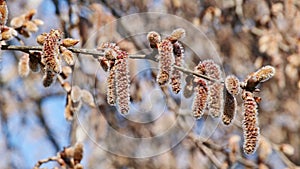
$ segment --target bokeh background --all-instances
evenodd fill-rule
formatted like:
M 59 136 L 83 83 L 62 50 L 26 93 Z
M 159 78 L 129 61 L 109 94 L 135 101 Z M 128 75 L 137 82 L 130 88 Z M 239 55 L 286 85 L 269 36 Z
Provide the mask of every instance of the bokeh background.
M 250 73 L 265 65 L 273 65 L 276 69 L 276 76 L 269 81 L 261 85 L 259 112 L 258 118 L 262 137 L 258 151 L 253 155 L 245 155 L 242 150 L 243 133 L 240 127 L 242 116 L 241 98 L 238 99 L 239 106 L 233 125 L 225 126 L 217 119 L 206 116 L 198 121 L 193 121 L 190 105 L 192 98 L 183 98 L 182 93 L 174 96 L 168 87 L 160 88 L 155 81 L 157 63 L 144 60 L 130 60 L 131 89 L 131 105 L 133 109 L 127 119 L 120 115 L 115 108 L 106 104 L 105 81 L 107 75 L 92 56 L 79 55 L 72 76 L 68 81 L 94 93 L 97 109 L 85 105 L 72 122 L 67 121 L 64 116 L 66 93 L 57 82 L 49 88 L 42 87 L 42 73 L 31 73 L 27 78 L 22 78 L 18 75 L 17 64 L 22 53 L 15 51 L 1 51 L 0 108 L 1 115 L 0 152 L 0 168 L 32 168 L 38 160 L 54 156 L 58 151 L 79 141 L 84 143 L 84 156 L 82 164 L 87 168 L 116 168 L 120 169 L 143 168 L 204 168 L 295 168 L 300 165 L 300 6 L 300 0 L 193 0 L 188 1 L 180 0 L 88 0 L 84 1 L 68 0 L 8 0 L 9 20 L 33 9 L 37 10 L 36 18 L 42 19 L 45 23 L 39 30 L 28 38 L 20 37 L 26 45 L 36 45 L 36 36 L 54 28 L 63 30 L 65 36 L 80 39 L 80 43 L 77 47 L 94 49 L 100 42 L 115 41 L 124 49 L 133 54 L 144 54 L 150 51 L 146 38 L 147 31 L 137 26 L 115 21 L 120 18 L 132 14 L 144 12 L 156 12 L 175 15 L 187 21 L 200 32 L 204 33 L 200 38 L 187 29 L 187 37 L 195 37 L 194 41 L 185 41 L 186 54 L 184 67 L 191 69 L 202 59 L 212 58 L 223 67 L 224 75 L 235 74 L 241 81 Z M 152 147 L 160 148 L 160 144 L 175 145 L 172 149 L 149 158 L 130 158 L 106 151 L 101 148 L 101 141 L 108 139 L 111 147 L 124 147 L 123 152 L 151 151 L 149 147 L 141 147 L 117 140 L 111 134 L 111 129 L 130 137 L 143 138 L 153 137 L 170 128 L 178 118 L 191 130 L 186 133 L 192 133 L 178 143 L 171 142 L 179 139 L 175 137 L 162 140 Z M 175 27 L 170 27 L 172 20 L 162 22 L 158 19 L 153 25 L 161 27 L 157 29 L 164 35 L 172 32 Z M 59 165 L 53 161 L 42 166 L 52 168 Z M 8 42 L 8 44 L 21 45 L 16 39 Z M 198 139 L 192 136 L 206 136 Z M 217 54 L 212 54 L 211 50 L 216 50 Z

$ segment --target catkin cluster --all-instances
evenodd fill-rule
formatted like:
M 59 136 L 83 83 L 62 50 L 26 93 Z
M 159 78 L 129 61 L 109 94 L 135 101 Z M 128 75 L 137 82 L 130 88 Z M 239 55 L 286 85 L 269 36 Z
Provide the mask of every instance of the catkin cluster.
M 123 114 L 127 114 L 129 111 L 130 93 L 129 89 L 130 85 L 130 81 L 128 63 L 128 53 L 122 50 L 114 43 L 104 43 L 100 45 L 98 49 L 104 51 L 104 57 L 100 57 L 98 60 L 101 66 L 105 71 L 109 71 L 109 74 L 107 78 L 107 100 L 108 104 L 113 105 L 117 105 L 118 108 L 122 115 Z
M 182 73 L 174 68 L 173 65 L 178 66 L 182 66 L 184 55 L 184 50 L 182 44 L 178 41 L 179 39 L 184 37 L 185 35 L 185 30 L 181 28 L 175 30 L 168 36 L 165 39 L 161 40 L 161 36 L 156 32 L 152 31 L 148 33 L 147 38 L 150 44 L 150 47 L 158 50 L 159 71 L 157 77 L 157 81 L 159 85 L 164 85 L 168 83 L 170 81 L 174 93 L 179 93 L 181 89 L 181 81 Z

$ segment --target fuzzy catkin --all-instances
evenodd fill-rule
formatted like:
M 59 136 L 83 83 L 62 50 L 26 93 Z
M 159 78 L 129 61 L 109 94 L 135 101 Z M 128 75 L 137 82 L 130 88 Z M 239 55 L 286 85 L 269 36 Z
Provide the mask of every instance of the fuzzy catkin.
M 223 102 L 224 98 L 223 93 L 223 85 L 217 82 L 211 82 L 209 81 L 207 82 L 209 86 L 208 89 L 208 100 L 209 114 L 213 117 L 219 117 L 220 115 L 221 110 L 223 110 Z M 202 74 L 215 79 L 217 80 L 221 80 L 221 71 L 220 66 L 216 64 L 213 60 L 205 60 L 201 62 L 195 67 L 195 71 L 196 69 L 197 73 Z
M 116 97 L 117 99 L 116 90 L 116 79 L 115 81 L 116 75 L 116 66 L 114 66 L 110 69 L 109 74 L 107 78 L 107 103 L 110 105 L 115 105 L 116 103 Z
M 196 94 L 193 101 L 192 112 L 193 110 L 193 115 L 196 119 L 200 119 L 203 116 L 205 108 L 206 108 L 207 104 L 208 89 L 206 85 L 207 85 L 205 81 L 201 79 L 200 79 L 196 82 L 197 84 L 195 88 L 195 92 Z
M 254 153 L 257 148 L 258 141 L 259 137 L 259 133 L 260 131 L 258 125 L 258 121 L 257 116 L 258 112 L 257 108 L 257 104 L 252 93 L 248 91 L 244 91 L 243 93 L 244 107 L 244 118 L 242 128 L 243 126 L 244 136 L 244 143 L 243 147 L 244 151 L 246 154 L 250 154 Z
M 159 60 L 159 71 L 157 77 L 157 81 L 159 84 L 160 85 L 165 85 L 169 80 L 171 75 L 172 69 L 172 65 L 174 62 L 173 50 L 173 46 L 171 42 L 170 41 L 165 39 L 160 43 L 158 44 Z
M 224 99 L 224 104 L 223 111 L 222 120 L 225 125 L 229 125 L 233 120 L 236 113 L 237 102 L 236 101 L 235 97 L 232 95 L 226 90 L 223 92 L 225 92 Z
M 181 67 L 183 63 L 184 53 L 183 45 L 178 42 L 177 42 L 173 44 L 173 52 L 175 57 L 175 61 L 174 65 Z M 177 93 L 176 94 L 180 92 L 181 88 L 181 82 L 182 72 L 178 70 L 174 69 L 172 70 L 171 83 L 173 92 Z
M 274 76 L 275 74 L 275 68 L 271 66 L 267 65 L 268 66 L 265 66 L 261 68 L 257 71 L 256 70 L 255 75 L 258 81 L 260 82 L 264 82 L 268 80 Z
M 230 75 L 226 77 L 225 80 L 225 85 L 226 89 L 230 94 L 235 96 L 239 94 L 240 92 L 239 81 L 237 77 L 233 75 Z
M 129 88 L 130 82 L 129 75 L 128 62 L 128 58 L 124 58 L 122 59 L 118 59 L 116 62 L 116 73 L 115 77 L 116 83 L 117 104 L 122 115 L 123 114 L 127 114 L 129 110 L 130 95 L 129 94 L 130 90 Z
M 48 70 L 56 73 L 60 73 L 61 71 L 61 62 L 59 56 L 59 41 L 61 37 L 61 32 L 58 30 L 54 30 L 53 28 L 47 36 L 43 45 L 43 50 L 42 61 L 45 65 L 46 70 Z
M 21 77 L 25 77 L 28 76 L 30 68 L 29 67 L 29 54 L 24 54 L 20 59 L 18 65 L 18 72 Z

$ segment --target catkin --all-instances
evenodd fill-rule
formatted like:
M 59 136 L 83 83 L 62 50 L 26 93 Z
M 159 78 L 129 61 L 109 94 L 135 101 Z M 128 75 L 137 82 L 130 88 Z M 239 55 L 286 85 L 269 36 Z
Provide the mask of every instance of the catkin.
M 18 72 L 21 77 L 25 77 L 28 76 L 30 68 L 29 67 L 29 54 L 24 54 L 20 59 L 18 65 Z
M 258 81 L 260 82 L 264 82 L 268 80 L 274 76 L 275 74 L 275 68 L 271 66 L 267 65 L 268 66 L 265 66 L 261 68 L 257 71 L 256 70 L 255 75 Z
M 72 52 L 65 47 L 61 46 L 60 48 L 62 57 L 67 64 L 71 66 L 75 64 L 73 53 L 74 52 Z
M 223 85 L 217 82 L 212 82 L 208 81 L 208 86 L 209 84 L 208 91 L 208 100 L 209 114 L 213 117 L 219 117 L 220 115 L 221 110 L 223 110 Z M 195 69 L 196 69 L 197 73 L 202 74 L 217 80 L 221 80 L 221 71 L 220 66 L 216 64 L 213 60 L 204 60 L 197 65 Z
M 248 91 L 244 91 L 242 97 L 244 101 L 244 118 L 242 128 L 243 126 L 244 136 L 244 143 L 243 148 L 245 153 L 250 154 L 254 153 L 257 147 L 258 140 L 259 134 L 258 120 L 257 117 L 258 112 L 257 108 L 257 104 L 252 93 Z
M 39 63 L 41 58 L 41 54 L 42 56 L 41 52 L 32 52 L 31 54 L 30 52 L 29 59 L 29 69 L 30 67 L 31 71 L 36 72 L 40 71 L 40 63 Z
M 43 48 L 42 63 L 45 64 L 46 71 L 47 70 L 57 73 L 60 73 L 61 71 L 61 65 L 59 57 L 59 41 L 61 37 L 61 32 L 58 30 L 56 30 L 52 29 L 46 38 L 44 44 L 43 43 Z
M 192 112 L 193 110 L 193 115 L 196 119 L 200 119 L 203 116 L 205 108 L 206 108 L 207 104 L 208 89 L 206 85 L 207 85 L 205 81 L 201 79 L 200 79 L 195 83 L 197 84 L 195 88 L 195 92 L 196 94 L 193 101 Z
M 194 91 L 194 85 L 193 81 L 194 79 L 193 75 L 188 75 L 185 79 L 186 83 L 184 87 L 183 94 L 185 98 L 188 98 L 192 96 Z
M 127 114 L 129 110 L 130 95 L 129 91 L 130 91 L 129 87 L 130 83 L 129 75 L 128 62 L 128 58 L 124 57 L 126 58 L 120 59 L 119 58 L 116 62 L 116 78 L 115 76 L 116 81 L 116 85 L 117 103 L 121 114 Z
M 224 99 L 224 104 L 223 111 L 222 120 L 225 125 L 229 125 L 233 120 L 236 113 L 237 102 L 236 101 L 235 97 L 232 95 L 226 90 L 223 92 L 225 92 Z
M 173 50 L 173 46 L 171 42 L 170 41 L 165 39 L 166 40 L 164 40 L 158 44 L 158 49 L 159 55 L 158 60 L 159 58 L 159 71 L 157 77 L 157 82 L 160 84 L 158 85 L 163 85 L 167 83 L 169 81 L 171 74 L 172 69 L 172 65 L 174 62 Z
M 238 79 L 237 77 L 233 75 L 230 75 L 226 77 L 225 80 L 225 85 L 226 89 L 230 94 L 235 96 L 239 94 L 240 90 L 239 84 L 240 84 Z
M 117 94 L 116 93 L 116 66 L 114 66 L 110 69 L 109 74 L 107 80 L 107 103 L 110 105 L 115 105 L 116 103 Z
M 176 29 L 172 32 L 170 36 L 166 38 L 168 39 L 173 43 L 177 42 L 179 39 L 185 37 L 185 30 L 183 28 L 180 28 Z
M 6 0 L 0 0 L 0 27 L 4 26 L 5 25 L 6 25 L 8 17 L 8 10 Z
M 173 44 L 173 52 L 175 57 L 175 61 L 174 65 L 181 67 L 183 63 L 184 54 L 184 50 L 182 45 L 178 42 L 177 42 Z M 182 72 L 178 70 L 174 69 L 172 71 L 171 81 L 172 89 L 176 94 L 180 92 L 181 88 L 181 82 Z

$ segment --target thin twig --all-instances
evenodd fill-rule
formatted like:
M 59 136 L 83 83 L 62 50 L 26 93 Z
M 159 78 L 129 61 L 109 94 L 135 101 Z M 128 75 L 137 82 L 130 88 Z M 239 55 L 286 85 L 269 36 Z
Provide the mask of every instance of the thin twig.
M 56 156 L 52 157 L 48 157 L 50 158 L 40 160 L 35 164 L 34 169 L 39 169 L 40 166 L 45 163 L 52 161 L 57 161 L 60 159 Z

